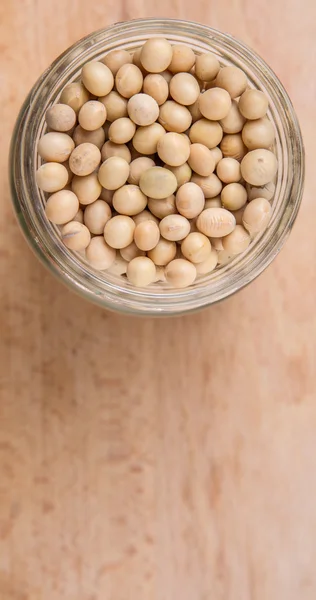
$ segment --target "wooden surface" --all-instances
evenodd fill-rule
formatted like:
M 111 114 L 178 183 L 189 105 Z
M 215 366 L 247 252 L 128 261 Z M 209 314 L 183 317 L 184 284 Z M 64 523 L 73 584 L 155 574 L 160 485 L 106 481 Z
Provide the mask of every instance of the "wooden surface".
M 313 0 L 305 0 L 302 6 L 295 0 L 194 0 L 113 0 L 75 1 L 0 0 L 0 49 L 1 127 L 0 147 L 1 251 L 0 554 L 0 600 L 316 600 L 316 395 L 315 391 L 316 283 L 316 178 L 314 161 L 316 81 L 315 76 L 316 9 Z M 289 91 L 300 118 L 307 151 L 307 175 L 304 202 L 291 238 L 273 265 L 248 288 L 220 305 L 193 316 L 163 321 L 115 316 L 89 304 L 69 291 L 44 270 L 24 242 L 11 210 L 7 177 L 8 144 L 18 109 L 35 79 L 57 55 L 77 39 L 102 26 L 125 19 L 148 16 L 167 16 L 198 20 L 235 35 L 256 49 L 273 67 Z

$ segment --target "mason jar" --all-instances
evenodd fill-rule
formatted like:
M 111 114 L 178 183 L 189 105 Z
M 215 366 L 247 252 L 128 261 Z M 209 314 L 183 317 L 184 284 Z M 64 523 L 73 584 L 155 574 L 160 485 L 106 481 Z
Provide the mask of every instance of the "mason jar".
M 83 297 L 105 308 L 131 314 L 160 316 L 181 314 L 203 308 L 230 296 L 251 282 L 268 266 L 278 253 L 288 236 L 295 220 L 301 201 L 304 177 L 304 153 L 300 128 L 291 102 L 283 86 L 271 68 L 252 50 L 236 39 L 202 24 L 170 19 L 145 19 L 119 23 L 91 34 L 73 45 L 55 60 L 34 85 L 23 105 L 16 124 L 11 145 L 10 175 L 13 203 L 19 222 L 27 240 L 41 261 L 61 280 Z M 268 115 L 274 126 L 276 135 L 275 150 L 278 161 L 278 170 L 275 193 L 272 203 L 272 215 L 267 229 L 253 240 L 247 250 L 229 263 L 198 279 L 187 289 L 172 289 L 166 284 L 160 282 L 143 289 L 136 288 L 124 277 L 93 270 L 79 254 L 71 253 L 61 241 L 59 229 L 48 221 L 44 213 L 45 195 L 36 185 L 35 173 L 41 162 L 37 154 L 37 143 L 46 130 L 45 113 L 50 106 L 57 102 L 65 85 L 80 78 L 81 69 L 87 61 L 102 59 L 106 53 L 120 48 L 132 52 L 141 46 L 149 37 L 165 36 L 172 44 L 181 43 L 189 46 L 197 53 L 212 51 L 223 65 L 234 65 L 241 68 L 247 75 L 250 86 L 263 91 L 269 99 Z

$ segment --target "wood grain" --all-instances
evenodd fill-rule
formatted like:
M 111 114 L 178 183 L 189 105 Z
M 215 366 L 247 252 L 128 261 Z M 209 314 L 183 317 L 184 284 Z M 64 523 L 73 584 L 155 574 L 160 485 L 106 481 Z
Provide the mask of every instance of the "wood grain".
M 315 455 L 316 450 L 315 337 L 316 178 L 314 160 L 316 81 L 314 75 L 315 59 L 316 9 L 313 0 L 305 0 L 303 8 L 296 0 L 265 2 L 261 0 L 111 0 L 38 2 L 34 0 L 0 2 L 0 79 L 2 110 L 0 147 L 1 259 L 0 550 L 0 600 L 270 600 L 316 600 L 316 488 Z M 289 90 L 300 119 L 307 151 L 307 175 L 304 202 L 291 238 L 273 265 L 248 288 L 227 301 L 197 315 L 164 321 L 127 318 L 110 314 L 76 297 L 47 273 L 25 245 L 11 209 L 7 176 L 7 155 L 11 132 L 21 103 L 36 78 L 55 57 L 78 38 L 112 22 L 130 18 L 161 15 L 201 21 L 235 35 L 257 50 L 271 65 Z

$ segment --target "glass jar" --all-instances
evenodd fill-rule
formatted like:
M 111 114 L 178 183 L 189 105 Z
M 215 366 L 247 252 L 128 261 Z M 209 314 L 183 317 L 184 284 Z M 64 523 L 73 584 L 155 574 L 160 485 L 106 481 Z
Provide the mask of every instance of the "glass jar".
M 276 75 L 262 59 L 245 45 L 228 35 L 197 23 L 165 19 L 147 19 L 120 23 L 85 37 L 62 54 L 43 74 L 32 89 L 21 110 L 14 132 L 11 149 L 11 184 L 14 207 L 24 234 L 40 259 L 56 275 L 82 296 L 106 308 L 132 314 L 161 316 L 185 313 L 205 307 L 225 298 L 244 287 L 260 274 L 278 253 L 290 232 L 298 211 L 302 195 L 304 175 L 304 153 L 300 129 L 291 101 Z M 79 78 L 82 65 L 89 60 L 99 60 L 109 51 L 121 48 L 131 51 L 135 50 L 149 38 L 156 36 L 166 37 L 171 43 L 183 43 L 190 46 L 196 53 L 211 51 L 216 54 L 222 64 L 239 66 L 247 74 L 250 86 L 255 87 L 265 92 L 269 99 L 269 116 L 275 127 L 276 135 L 275 150 L 279 165 L 271 220 L 267 229 L 253 241 L 247 250 L 228 264 L 197 280 L 190 288 L 182 290 L 171 289 L 159 283 L 144 289 L 136 289 L 124 278 L 93 271 L 78 255 L 70 253 L 60 240 L 58 229 L 47 221 L 44 212 L 45 198 L 36 185 L 35 172 L 40 163 L 37 153 L 37 142 L 46 130 L 45 116 L 46 110 L 57 101 L 65 85 Z

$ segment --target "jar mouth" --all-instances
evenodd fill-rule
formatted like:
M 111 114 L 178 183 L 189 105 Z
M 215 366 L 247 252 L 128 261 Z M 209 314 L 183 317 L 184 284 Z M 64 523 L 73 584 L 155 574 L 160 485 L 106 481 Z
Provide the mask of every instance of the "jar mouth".
M 231 36 L 201 24 L 180 20 L 151 18 L 119 23 L 91 34 L 76 43 L 57 58 L 34 85 L 23 106 L 17 121 L 11 144 L 10 167 L 10 177 L 13 202 L 19 221 L 28 241 L 46 266 L 73 289 L 89 299 L 105 307 L 129 313 L 160 315 L 181 314 L 207 306 L 225 298 L 242 288 L 258 276 L 271 262 L 278 253 L 290 232 L 296 217 L 302 199 L 304 176 L 304 152 L 301 132 L 293 106 L 283 86 L 271 68 L 251 49 Z M 44 194 L 36 187 L 35 172 L 40 163 L 37 154 L 37 143 L 45 129 L 45 114 L 48 107 L 55 103 L 66 83 L 77 79 L 83 64 L 89 60 L 96 60 L 116 48 L 137 49 L 148 37 L 166 37 L 172 43 L 183 43 L 189 45 L 197 52 L 211 51 L 217 54 L 222 64 L 235 64 L 246 72 L 250 85 L 264 91 L 269 98 L 269 116 L 275 128 L 276 136 L 275 149 L 279 165 L 275 195 L 272 205 L 272 217 L 267 229 L 255 239 L 246 251 L 228 264 L 197 280 L 193 286 L 184 290 L 177 290 L 154 286 L 144 289 L 136 289 L 125 279 L 94 271 L 77 256 L 69 252 L 62 243 L 56 227 L 47 222 L 44 212 Z

